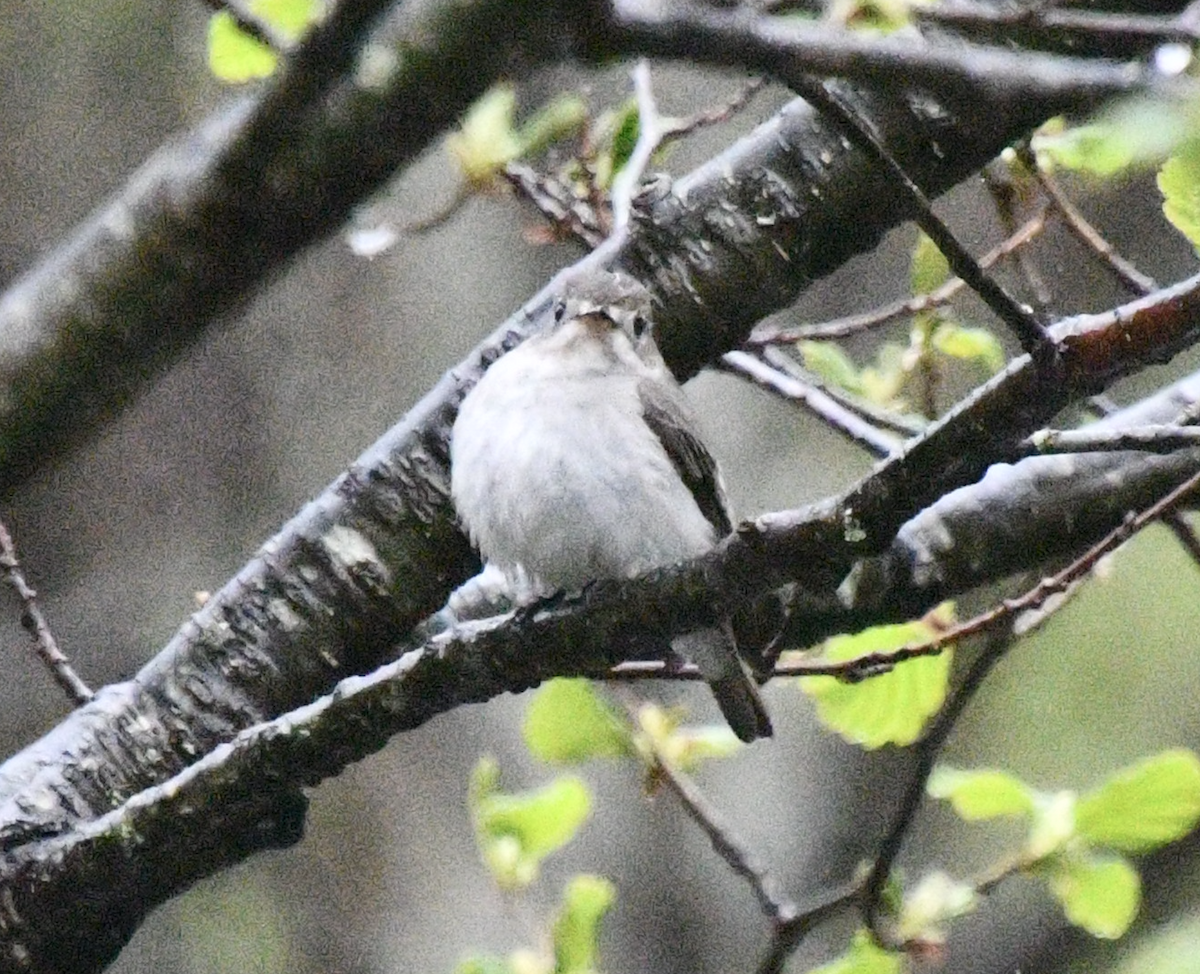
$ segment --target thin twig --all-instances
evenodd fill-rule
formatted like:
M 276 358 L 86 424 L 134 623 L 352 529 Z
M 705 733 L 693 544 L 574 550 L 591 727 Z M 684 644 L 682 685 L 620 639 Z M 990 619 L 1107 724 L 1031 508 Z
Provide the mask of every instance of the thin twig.
M 724 370 L 747 378 L 795 403 L 802 404 L 830 427 L 877 457 L 887 457 L 901 445 L 896 437 L 880 430 L 836 401 L 825 392 L 805 383 L 797 377 L 786 374 L 756 356 L 746 352 L 735 351 L 724 354 L 720 361 L 720 367 Z
M 611 194 L 614 229 L 618 230 L 628 225 L 632 215 L 635 191 L 651 161 L 653 154 L 662 141 L 663 128 L 652 89 L 649 62 L 643 58 L 636 63 L 632 75 L 638 108 L 638 138 L 628 160 L 613 180 Z
M 780 924 L 776 928 L 769 949 L 757 968 L 757 974 L 781 974 L 789 958 L 812 930 L 857 902 L 860 894 L 859 884 L 848 884 L 813 906 L 800 909 L 795 917 Z
M 1006 236 L 1011 236 L 1018 229 L 1017 208 L 1022 200 L 1022 187 L 1013 167 L 999 159 L 983 169 L 984 182 L 996 208 L 998 216 Z M 1027 248 L 1021 248 L 1014 252 L 1014 261 L 1039 314 L 1048 315 L 1051 303 L 1051 291 Z M 1041 205 L 1044 213 L 1046 205 L 1043 200 Z
M 966 284 L 957 275 L 932 292 L 895 301 L 870 311 L 817 324 L 786 327 L 758 327 L 751 333 L 747 346 L 790 343 L 802 340 L 820 340 L 842 338 L 885 325 L 900 318 L 935 309 L 948 303 Z M 986 269 L 1011 254 L 1042 233 L 1046 225 L 1047 206 L 1043 206 L 1019 229 L 977 261 L 980 267 Z
M 753 96 L 763 89 L 767 79 L 759 77 L 750 79 L 741 90 L 721 106 L 697 112 L 685 118 L 664 120 L 663 144 L 677 140 L 695 131 L 709 126 L 726 122 L 748 105 Z
M 946 258 L 955 274 L 965 281 L 1015 334 L 1025 352 L 1037 359 L 1054 352 L 1054 345 L 1046 330 L 1029 308 L 1014 299 L 999 282 L 987 275 L 947 226 L 933 211 L 930 201 L 860 117 L 823 83 L 813 80 L 799 91 L 811 104 L 837 121 L 851 140 L 886 170 L 898 191 L 902 192 L 914 210 L 914 218 Z
M 31 636 L 39 656 L 49 669 L 54 679 L 67 694 L 74 704 L 81 705 L 93 699 L 93 692 L 75 672 L 66 657 L 59 648 L 47 622 L 37 603 L 37 593 L 27 582 L 21 570 L 14 543 L 5 524 L 0 520 L 0 571 L 21 600 L 23 606 L 21 624 Z
M 1181 16 L 1163 16 L 1071 9 L 1044 4 L 1034 4 L 1008 8 L 965 0 L 954 0 L 949 3 L 914 8 L 913 13 L 918 20 L 953 27 L 1007 28 L 1025 30 L 1043 30 L 1054 37 L 1073 34 L 1081 38 L 1093 38 L 1102 43 L 1128 45 L 1131 40 L 1140 41 L 1143 46 L 1175 42 L 1193 43 L 1200 39 L 1196 25 L 1187 21 Z
M 762 911 L 775 926 L 793 920 L 798 914 L 796 906 L 778 894 L 775 883 L 764 868 L 754 861 L 754 856 L 689 777 L 675 767 L 655 748 L 651 773 L 674 793 L 687 813 L 708 838 L 714 850 L 733 872 L 748 883 Z
M 1200 567 L 1200 538 L 1192 526 L 1180 512 L 1175 512 L 1163 517 L 1163 523 L 1174 535 L 1184 550 L 1196 565 Z
M 906 439 L 924 432 L 928 424 L 917 417 L 878 407 L 863 399 L 828 384 L 806 370 L 796 359 L 780 348 L 772 346 L 762 348 L 761 356 L 768 364 L 808 386 L 825 393 L 841 406 L 880 429 L 894 433 Z
M 916 764 L 891 824 L 881 843 L 863 888 L 861 904 L 864 922 L 881 943 L 887 944 L 887 938 L 881 935 L 880 922 L 883 890 L 904 840 L 923 798 L 928 780 L 943 746 L 964 710 L 987 676 L 1012 645 L 1013 639 L 1009 633 L 992 634 L 984 648 L 972 662 L 958 688 L 948 699 L 939 715 L 915 747 Z
M 1057 454 L 1125 451 L 1135 451 L 1164 454 L 1200 446 L 1200 427 L 1168 424 L 1153 424 L 1138 427 L 1118 428 L 1044 429 L 1023 440 L 1018 448 L 1018 455 L 1027 456 Z
M 581 197 L 570 183 L 551 174 L 541 173 L 525 163 L 511 162 L 504 167 L 503 175 L 519 196 L 531 203 L 543 216 L 557 236 L 574 237 L 590 250 L 600 246 L 606 235 L 600 219 L 591 201 L 585 197 Z
M 1046 579 L 1017 599 L 1010 600 L 973 620 L 975 631 L 989 631 L 993 634 L 986 647 L 972 663 L 958 689 L 950 698 L 939 716 L 917 746 L 917 767 L 892 822 L 880 846 L 864 889 L 863 911 L 866 923 L 880 940 L 880 918 L 883 889 L 924 793 L 926 783 L 940 749 L 967 704 L 986 676 L 1011 645 L 1012 631 L 997 632 L 996 626 L 1022 610 L 1039 606 L 1052 594 L 1062 591 L 1092 568 L 1100 558 L 1122 544 L 1144 527 L 1166 514 L 1200 486 L 1199 471 L 1140 513 L 1129 518 L 1051 579 Z
M 1171 511 L 1163 515 L 1162 520 L 1165 526 L 1171 531 L 1194 563 L 1200 566 L 1200 538 L 1181 512 Z M 1119 410 L 1120 406 L 1105 394 L 1098 394 L 1089 398 L 1089 404 L 1101 416 L 1108 416 Z M 1200 405 L 1194 403 L 1193 406 L 1180 411 L 1173 420 L 1176 425 L 1190 425 L 1198 419 L 1196 412 Z
M 1033 173 L 1070 230 L 1093 251 L 1121 282 L 1136 294 L 1147 295 L 1159 289 L 1159 284 L 1151 277 L 1138 270 L 1133 264 L 1119 254 L 1107 240 L 1080 212 L 1062 190 L 1052 175 L 1039 165 L 1036 155 L 1026 142 L 1017 148 L 1018 159 Z

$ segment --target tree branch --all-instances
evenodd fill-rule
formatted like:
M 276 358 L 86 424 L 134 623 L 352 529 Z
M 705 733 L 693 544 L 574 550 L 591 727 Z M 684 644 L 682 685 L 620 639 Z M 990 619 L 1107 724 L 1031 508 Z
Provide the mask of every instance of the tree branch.
M 354 58 L 330 38 L 361 38 L 378 7 L 355 3 L 258 105 L 244 105 L 205 128 L 198 163 L 194 145 L 171 149 L 71 245 L 13 288 L 0 304 L 0 377 L 8 406 L 0 413 L 0 465 L 9 488 L 54 445 L 83 432 L 78 422 L 111 409 L 138 384 L 118 362 L 133 357 L 133 372 L 165 361 L 192 339 L 197 323 L 241 299 L 255 281 L 342 220 L 351 205 L 421 147 L 499 71 L 543 18 L 568 16 L 544 4 L 481 2 L 423 8 L 432 21 L 401 28 L 404 67 L 379 90 L 332 79 Z M 134 795 L 171 777 L 241 731 L 305 704 L 350 674 L 369 670 L 476 565 L 448 505 L 446 440 L 457 403 L 486 362 L 530 330 L 557 289 L 552 281 L 285 528 L 130 682 L 105 689 L 48 736 L 0 767 L 0 840 L 25 925 L 0 930 L 0 957 L 38 969 L 63 925 L 36 904 L 37 890 L 87 889 L 88 854 L 37 857 L 44 842 L 69 844 Z M 621 265 L 651 284 L 659 303 L 664 354 L 682 376 L 739 344 L 755 323 L 904 218 L 880 173 L 806 106 L 795 102 L 748 138 L 633 212 L 629 230 L 583 262 Z M 645 614 L 631 613 L 629 589 L 584 593 L 611 614 L 607 630 L 591 615 L 575 646 L 607 635 L 608 652 L 714 612 L 712 592 L 729 600 L 795 578 L 827 598 L 855 560 L 886 549 L 900 524 L 951 487 L 976 480 L 1007 436 L 1027 436 L 1063 404 L 1191 341 L 1198 326 L 1193 281 L 1108 315 L 1075 319 L 1054 330 L 1065 351 L 1053 376 L 1020 359 L 963 407 L 843 496 L 811 510 L 762 517 L 730 538 L 710 560 L 646 581 Z M 977 60 L 883 45 L 872 62 L 860 41 L 839 37 L 834 52 L 879 83 L 900 60 L 931 82 L 940 63 L 955 105 L 905 95 L 857 97 L 884 142 L 928 193 L 948 189 L 1047 114 L 1094 103 L 1102 94 L 1161 84 L 1140 73 L 1043 58 L 1020 70 L 984 51 Z M 479 683 L 452 652 L 434 672 L 425 707 L 450 705 L 541 679 L 529 649 L 535 635 L 518 625 L 478 658 Z M 262 791 L 271 807 L 247 818 L 258 838 L 205 821 L 201 841 L 219 846 L 204 870 L 294 836 L 301 810 L 292 788 Z M 189 883 L 199 867 L 161 854 L 164 824 L 130 861 L 129 872 L 158 897 Z M 797 47 L 796 34 L 767 24 L 732 45 L 786 72 Z M 683 54 L 674 27 L 654 41 L 648 24 L 626 29 L 605 50 L 578 23 L 581 52 L 596 56 L 632 47 Z M 401 718 L 386 692 L 361 746 L 377 746 L 380 729 Z M 81 919 L 70 935 L 107 951 L 128 929 L 117 923 L 110 939 Z M 50 321 L 76 339 L 77 359 L 41 329 Z M 562 646 L 564 621 L 556 616 L 546 638 Z M 708 26 L 704 54 L 728 28 Z M 120 869 L 96 842 L 99 865 Z M 101 333 L 110 322 L 121 322 L 121 337 Z M 561 656 L 553 672 L 572 671 Z

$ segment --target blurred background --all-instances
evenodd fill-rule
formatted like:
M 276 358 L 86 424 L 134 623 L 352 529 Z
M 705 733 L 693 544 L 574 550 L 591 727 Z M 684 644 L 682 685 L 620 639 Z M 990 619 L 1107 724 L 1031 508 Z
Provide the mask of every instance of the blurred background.
M 579 251 L 531 242 L 538 217 L 511 197 L 475 197 L 445 225 L 364 260 L 338 238 L 310 251 L 159 379 L 96 440 L 42 470 L 3 510 L 60 643 L 93 686 L 127 677 L 160 648 L 194 608 L 195 593 L 218 588 L 277 528 L 396 420 L 444 372 Z M 196 888 L 153 914 L 112 969 L 134 972 L 449 972 L 465 954 L 535 947 L 567 876 L 586 870 L 613 879 L 619 898 L 604 927 L 602 966 L 610 971 L 694 974 L 752 968 L 769 935 L 746 887 L 731 876 L 669 795 L 648 796 L 635 767 L 598 764 L 585 769 L 597 806 L 580 839 L 551 860 L 532 894 L 517 900 L 496 891 L 478 859 L 465 801 L 469 771 L 482 753 L 497 757 L 509 789 L 538 785 L 554 773 L 527 756 L 518 735 L 523 699 L 507 698 L 440 717 L 314 791 L 306 839 L 294 850 L 261 856 Z M 233 96 L 210 78 L 204 62 L 205 10 L 195 5 L 1 2 L 0 274 L 5 284 L 62 240 L 162 142 Z M 1005 767 L 1042 789 L 1085 788 L 1116 767 L 1169 746 L 1200 746 L 1197 570 L 1163 530 L 1151 530 L 1118 553 L 1078 599 L 1000 665 L 952 738 L 945 759 L 958 765 Z M 901 750 L 862 753 L 818 728 L 799 689 L 779 683 L 766 691 L 778 737 L 701 772 L 700 785 L 788 892 L 802 904 L 851 876 L 887 821 L 909 760 Z M 1134 933 L 1115 947 L 1072 932 L 1042 889 L 1020 880 L 1003 885 L 979 913 L 954 926 L 948 968 L 958 972 L 1200 970 L 1196 842 L 1190 839 L 1144 862 L 1148 901 Z M 705 374 L 689 384 L 741 516 L 800 505 L 841 489 L 869 469 L 871 459 L 808 417 L 727 375 Z M 1152 175 L 1076 196 L 1117 247 L 1162 282 L 1192 273 L 1195 255 L 1162 221 Z M 57 723 L 66 703 L 28 651 L 14 598 L 0 592 L 0 751 L 8 755 Z M 785 319 L 813 321 L 864 309 L 907 293 L 911 227 L 813 289 Z M 962 876 L 989 863 L 1016 833 L 963 825 L 943 809 L 927 807 L 902 858 L 911 877 L 938 867 Z M 457 177 L 438 146 L 360 214 L 361 226 L 411 224 L 453 199 Z M 1060 233 L 1033 250 L 1061 311 L 1096 310 L 1115 304 L 1117 292 Z M 657 65 L 654 79 L 662 110 L 681 114 L 717 105 L 740 89 L 741 77 Z M 602 107 L 627 94 L 627 69 L 545 72 L 520 91 L 526 107 L 568 87 Z M 674 150 L 667 167 L 679 176 L 770 115 L 787 94 L 769 89 L 732 123 L 705 131 Z M 984 193 L 973 183 L 951 193 L 940 208 L 978 253 L 1002 238 Z M 1116 390 L 1125 402 L 1200 363 L 1192 354 Z M 829 927 L 794 958 L 800 971 L 839 950 L 849 927 Z M 679 691 L 699 719 L 715 718 L 706 693 Z

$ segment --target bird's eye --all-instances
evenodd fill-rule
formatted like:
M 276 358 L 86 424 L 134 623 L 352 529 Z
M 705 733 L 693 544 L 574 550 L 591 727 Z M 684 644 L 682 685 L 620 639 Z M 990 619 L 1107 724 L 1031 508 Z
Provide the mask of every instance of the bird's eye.
M 565 314 L 566 308 L 566 303 L 563 299 L 556 302 L 554 310 L 554 319 L 556 323 L 561 322 Z
M 644 315 L 637 315 L 633 321 L 633 329 L 635 337 L 640 339 L 649 331 L 649 321 Z

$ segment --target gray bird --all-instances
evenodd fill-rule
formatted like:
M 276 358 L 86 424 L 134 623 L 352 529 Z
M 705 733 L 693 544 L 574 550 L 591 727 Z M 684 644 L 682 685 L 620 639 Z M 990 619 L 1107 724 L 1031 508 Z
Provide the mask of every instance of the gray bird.
M 651 331 L 651 298 L 644 286 L 623 272 L 593 271 L 572 280 L 555 309 L 555 323 L 498 360 L 463 400 L 451 439 L 452 496 L 462 522 L 487 562 L 504 573 L 518 603 L 561 591 L 577 591 L 593 579 L 622 579 L 705 554 L 732 526 L 719 470 L 700 438 L 683 392 L 658 353 Z M 736 736 L 745 741 L 772 735 L 771 723 L 726 626 L 677 636 L 673 647 L 697 665 Z

